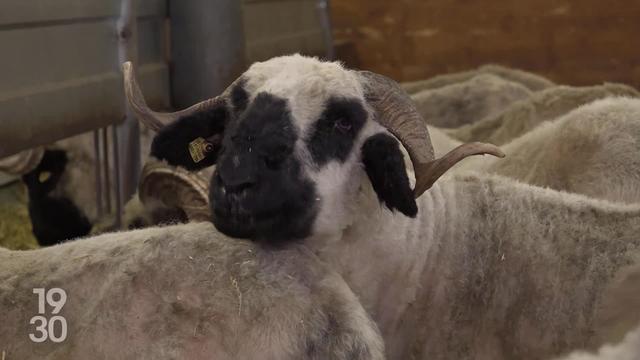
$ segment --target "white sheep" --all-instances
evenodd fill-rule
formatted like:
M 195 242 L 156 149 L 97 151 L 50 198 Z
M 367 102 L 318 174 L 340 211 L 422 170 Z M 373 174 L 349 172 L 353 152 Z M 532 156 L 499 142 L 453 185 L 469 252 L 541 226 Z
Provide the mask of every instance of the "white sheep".
M 210 190 L 211 220 L 218 230 L 228 235 L 281 246 L 302 242 L 335 268 L 344 278 L 380 328 L 389 358 L 524 359 L 548 358 L 578 348 L 591 338 L 600 300 L 611 279 L 640 256 L 640 208 L 536 187 L 488 174 L 454 174 L 436 182 L 454 164 L 469 155 L 483 153 L 502 155 L 497 148 L 483 143 L 464 144 L 435 160 L 426 126 L 409 99 L 393 81 L 371 73 L 350 71 L 337 64 L 293 55 L 255 64 L 220 96 L 174 114 L 154 113 L 147 107 L 134 80 L 130 65 L 125 66 L 126 90 L 131 106 L 141 120 L 160 131 L 152 144 L 152 156 L 195 171 L 216 163 Z M 414 171 L 405 169 L 400 143 L 406 148 Z M 415 176 L 415 185 L 412 190 L 410 178 Z
M 460 141 L 485 141 L 495 144 L 502 145 L 513 139 L 524 134 L 546 121 L 552 120 L 567 113 L 576 108 L 602 98 L 617 96 L 640 97 L 640 93 L 632 87 L 622 84 L 606 83 L 602 85 L 583 87 L 557 86 L 534 93 L 529 98 L 514 102 L 497 115 L 486 117 L 474 123 L 468 124 L 455 129 L 446 130 L 447 134 Z
M 449 85 L 466 81 L 478 75 L 487 74 L 498 76 L 506 80 L 518 83 L 533 91 L 539 91 L 554 86 L 553 82 L 539 75 L 521 70 L 506 67 L 494 64 L 488 64 L 475 69 L 461 72 L 434 76 L 428 79 L 402 83 L 401 87 L 410 94 L 413 94 L 428 89 L 434 89 Z
M 232 240 L 216 231 L 209 222 L 179 225 L 108 234 L 37 250 L 17 252 L 0 249 L 0 353 L 7 359 L 271 359 L 384 359 L 384 347 L 377 329 L 345 282 L 302 245 L 273 250 L 246 241 Z M 67 299 L 58 315 L 65 319 L 68 333 L 63 341 L 32 342 L 29 334 L 42 339 L 41 320 L 31 321 L 39 312 L 39 297 L 32 291 L 37 288 L 65 290 Z M 53 331 L 54 339 L 62 338 L 62 321 L 58 319 Z M 51 319 L 53 308 L 46 304 L 44 318 Z
M 480 74 L 466 81 L 449 85 L 434 89 L 424 90 L 411 95 L 418 111 L 429 125 L 447 128 L 456 128 L 463 125 L 475 122 L 488 116 L 494 116 L 514 101 L 524 99 L 531 95 L 531 91 L 521 84 L 506 80 L 493 74 Z
M 606 98 L 580 107 L 553 121 L 545 122 L 533 130 L 506 144 L 502 148 L 509 157 L 504 161 L 495 161 L 490 158 L 477 158 L 466 160 L 456 171 L 476 170 L 506 176 L 529 184 L 582 194 L 602 199 L 631 203 L 640 202 L 640 116 L 640 98 Z M 434 131 L 438 134 L 434 143 L 437 153 L 446 152 L 458 145 L 457 141 L 451 140 L 447 141 L 447 136 L 439 131 Z

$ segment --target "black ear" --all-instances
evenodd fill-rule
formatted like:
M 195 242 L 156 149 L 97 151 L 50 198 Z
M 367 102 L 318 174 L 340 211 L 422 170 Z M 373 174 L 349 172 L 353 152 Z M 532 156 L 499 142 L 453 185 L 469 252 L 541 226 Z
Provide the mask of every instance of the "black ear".
M 68 160 L 66 151 L 62 150 L 50 150 L 48 149 L 44 151 L 42 159 L 36 168 L 28 173 L 24 174 L 22 178 L 28 189 L 31 194 L 45 195 L 54 189 L 65 170 Z
M 174 166 L 180 166 L 192 171 L 198 170 L 215 164 L 221 145 L 222 137 L 229 115 L 226 106 L 222 106 L 200 112 L 180 119 L 162 128 L 154 138 L 151 147 L 151 155 Z
M 365 141 L 362 147 L 362 160 L 365 166 L 366 172 L 381 203 L 383 203 L 391 210 L 397 210 L 409 217 L 415 217 L 417 213 L 417 206 L 405 168 L 403 156 L 397 140 L 391 136 L 386 134 L 376 134 Z

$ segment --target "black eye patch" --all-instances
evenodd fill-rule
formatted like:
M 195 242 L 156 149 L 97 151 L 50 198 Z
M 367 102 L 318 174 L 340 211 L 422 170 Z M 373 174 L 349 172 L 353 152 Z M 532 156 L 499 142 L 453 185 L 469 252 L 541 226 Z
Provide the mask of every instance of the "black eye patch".
M 320 167 L 329 161 L 335 159 L 341 162 L 345 161 L 353 147 L 354 141 L 357 135 L 362 128 L 366 120 L 367 114 L 363 106 L 359 100 L 355 99 L 345 99 L 331 98 L 326 105 L 326 109 L 314 125 L 307 140 L 307 145 L 314 160 Z

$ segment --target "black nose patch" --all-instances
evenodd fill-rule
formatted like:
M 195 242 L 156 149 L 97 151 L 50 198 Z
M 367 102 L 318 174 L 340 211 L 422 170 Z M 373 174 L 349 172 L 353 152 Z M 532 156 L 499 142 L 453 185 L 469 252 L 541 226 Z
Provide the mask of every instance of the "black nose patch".
M 211 183 L 210 198 L 212 221 L 219 231 L 232 237 L 247 238 L 275 245 L 306 237 L 310 234 L 316 211 L 315 201 L 316 195 L 314 186 L 302 173 L 302 164 L 293 154 L 294 146 L 298 137 L 296 128 L 286 100 L 267 93 L 258 93 L 243 111 L 242 91 L 238 88 L 238 100 L 233 100 L 238 119 L 230 125 L 223 141 L 223 150 L 220 155 L 217 168 Z
M 350 99 L 332 98 L 327 102 L 325 110 L 321 116 L 314 125 L 307 140 L 307 145 L 314 161 L 320 166 L 324 165 L 331 160 L 345 161 L 352 149 L 357 135 L 362 128 L 366 120 L 367 114 L 361 102 L 355 99 Z

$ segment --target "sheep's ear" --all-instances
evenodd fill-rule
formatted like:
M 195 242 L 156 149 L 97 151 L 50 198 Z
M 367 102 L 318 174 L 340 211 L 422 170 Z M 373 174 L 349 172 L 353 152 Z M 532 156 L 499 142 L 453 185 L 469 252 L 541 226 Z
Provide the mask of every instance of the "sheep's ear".
M 397 140 L 391 136 L 386 134 L 376 134 L 367 139 L 362 147 L 362 161 L 364 164 L 366 172 L 379 199 L 385 206 L 392 210 L 397 210 L 409 217 L 415 217 L 417 213 L 417 206 L 406 171 L 403 156 Z
M 202 111 L 179 119 L 163 127 L 154 138 L 151 147 L 151 155 L 161 160 L 167 161 L 170 165 L 183 167 L 191 171 L 196 171 L 215 164 L 221 147 L 223 135 L 229 115 L 226 106 L 220 106 L 215 108 Z
M 48 149 L 44 151 L 41 161 L 35 169 L 23 175 L 22 179 L 31 193 L 45 194 L 51 191 L 55 188 L 65 169 L 68 161 L 67 153 L 63 150 L 50 150 Z

